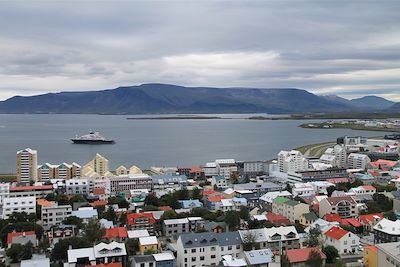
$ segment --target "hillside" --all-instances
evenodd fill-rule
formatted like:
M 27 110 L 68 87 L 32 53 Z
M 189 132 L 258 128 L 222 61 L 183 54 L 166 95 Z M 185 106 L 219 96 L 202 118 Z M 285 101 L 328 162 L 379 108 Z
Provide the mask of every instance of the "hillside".
M 220 88 L 198 87 L 187 87 L 164 84 L 144 84 L 138 86 L 120 87 L 113 89 L 95 91 L 50 93 L 41 95 L 25 97 L 21 96 L 16 96 L 0 102 L 0 113 L 69 113 L 76 114 L 80 113 L 89 114 L 138 114 L 161 113 L 253 113 L 257 112 L 278 113 L 332 112 L 341 112 L 355 109 L 351 102 L 337 101 L 313 94 L 304 90 L 291 88 L 271 89 L 245 88 Z

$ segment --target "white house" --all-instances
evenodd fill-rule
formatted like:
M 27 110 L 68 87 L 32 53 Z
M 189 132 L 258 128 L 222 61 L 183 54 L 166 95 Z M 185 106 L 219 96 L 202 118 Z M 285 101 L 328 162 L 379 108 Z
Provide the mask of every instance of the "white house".
M 300 171 L 303 171 L 308 169 L 308 160 L 303 155 L 300 151 L 292 150 L 290 151 L 280 151 L 278 154 L 278 161 L 279 171 L 284 173 Z
M 355 169 L 363 169 L 363 170 L 367 169 L 367 168 L 371 161 L 369 157 L 367 155 L 363 154 L 355 153 L 351 153 L 348 157 L 347 161 L 348 167 L 348 168 Z
M 36 198 L 34 197 L 12 197 L 10 198 L 4 198 L 3 201 L 3 207 L 2 212 L 3 210 L 2 218 L 4 219 L 8 219 L 10 215 L 14 212 L 19 212 L 17 213 L 25 212 L 28 214 L 35 214 L 36 212 Z
M 326 230 L 323 234 L 323 242 L 325 245 L 329 245 L 333 246 L 338 250 L 339 254 L 343 254 L 352 253 L 356 252 L 360 244 L 360 238 L 356 235 L 337 226 L 333 226 Z
M 296 183 L 293 185 L 292 192 L 293 196 L 296 197 L 296 196 L 303 197 L 307 197 L 314 196 L 315 194 L 314 187 L 309 183 Z

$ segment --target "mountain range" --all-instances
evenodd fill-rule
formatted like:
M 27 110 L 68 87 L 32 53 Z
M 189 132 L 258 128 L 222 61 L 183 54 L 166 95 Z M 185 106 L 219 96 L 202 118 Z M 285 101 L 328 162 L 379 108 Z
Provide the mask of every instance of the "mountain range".
M 349 100 L 336 96 L 319 96 L 302 89 L 288 88 L 274 88 L 270 89 L 252 88 L 222 88 L 200 87 L 188 87 L 166 84 L 151 83 L 136 86 L 120 87 L 113 89 L 93 91 L 49 93 L 35 96 L 15 96 L 4 101 L 0 101 L 0 113 L 59 113 L 82 114 L 136 114 L 191 113 L 261 113 L 261 112 L 278 114 L 289 113 L 328 112 L 332 113 L 354 111 L 364 112 L 379 111 L 393 111 L 393 107 L 400 111 L 400 104 L 375 96 L 370 96 Z

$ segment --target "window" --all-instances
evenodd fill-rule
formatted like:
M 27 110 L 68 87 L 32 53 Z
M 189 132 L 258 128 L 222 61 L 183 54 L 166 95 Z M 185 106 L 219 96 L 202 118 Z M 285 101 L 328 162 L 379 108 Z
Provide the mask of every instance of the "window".
M 216 255 L 211 255 L 211 258 L 214 259 L 216 258 Z
M 192 263 L 194 261 L 196 261 L 196 257 L 192 257 L 191 259 Z
M 228 246 L 228 250 L 232 250 L 232 246 Z
M 192 253 L 196 253 L 196 249 L 194 248 L 192 249 L 191 250 Z
M 204 256 L 200 256 L 200 261 L 204 261 L 205 257 Z

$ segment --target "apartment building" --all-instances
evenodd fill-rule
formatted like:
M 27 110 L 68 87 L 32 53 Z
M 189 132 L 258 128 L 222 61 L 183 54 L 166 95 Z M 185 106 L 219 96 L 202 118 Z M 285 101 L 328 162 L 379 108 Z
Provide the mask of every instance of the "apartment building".
M 8 183 L 0 183 L 0 205 L 4 204 L 3 203 L 4 198 L 5 198 L 9 197 L 10 189 L 10 184 Z
M 345 148 L 344 145 L 341 145 L 337 144 L 332 148 L 328 148 L 320 158 L 320 162 L 334 166 L 332 167 L 344 168 L 346 167 L 347 157 L 347 153 Z
M 147 230 L 150 234 L 154 233 L 154 227 L 156 223 L 156 219 L 154 217 L 153 213 L 149 212 L 145 212 L 143 213 L 132 213 L 127 215 L 127 219 L 128 223 L 130 229 L 136 230 L 140 229 Z
M 28 197 L 43 198 L 48 195 L 48 194 L 53 193 L 54 187 L 53 189 L 53 185 L 35 185 L 31 186 L 27 185 L 29 186 L 22 186 L 10 187 L 9 194 L 10 197 Z
M 306 213 L 309 213 L 309 205 L 283 197 L 278 197 L 273 200 L 272 207 L 272 212 L 275 214 L 279 214 L 289 219 L 291 221 L 290 222 L 294 223 L 299 221 L 301 216 Z
M 109 177 L 106 178 L 106 190 L 108 194 L 113 194 L 117 192 L 122 192 L 131 190 L 136 189 L 146 189 L 151 190 L 153 185 L 153 181 L 151 177 L 149 175 L 145 174 L 139 174 L 131 175 L 131 174 L 127 176 Z
M 205 221 L 200 217 L 187 217 L 189 218 L 173 219 L 163 220 L 163 235 L 169 237 L 173 236 L 177 236 L 183 233 L 193 232 L 197 230 L 199 227 L 203 225 Z
M 219 176 L 220 175 L 225 177 L 225 179 L 230 179 L 232 175 L 233 174 L 238 172 L 238 168 L 235 160 L 233 159 L 218 159 L 215 161 L 217 168 Z
M 389 243 L 386 243 L 376 244 L 377 252 L 377 265 L 375 266 L 384 267 L 393 267 L 400 266 L 400 254 L 399 252 L 400 242 L 393 242 Z
M 131 267 L 172 267 L 176 266 L 175 262 L 175 258 L 173 254 L 171 253 L 157 253 L 159 254 L 141 255 L 137 255 L 133 256 Z
M 300 171 L 303 171 L 308 169 L 308 160 L 303 155 L 300 151 L 292 150 L 290 151 L 280 151 L 278 154 L 278 163 L 279 171 L 284 173 Z
M 360 238 L 356 235 L 337 226 L 333 226 L 326 230 L 323 234 L 323 244 L 327 245 L 333 246 L 338 250 L 339 254 L 342 254 L 353 253 L 357 251 L 360 244 Z
M 18 151 L 16 154 L 16 161 L 17 177 L 17 181 L 19 182 L 28 183 L 31 181 L 29 180 L 37 181 L 37 168 L 38 164 L 37 151 L 29 148 L 26 148 L 26 149 Z
M 55 225 L 60 225 L 64 219 L 72 215 L 72 206 L 70 205 L 59 205 L 56 203 L 52 203 L 54 204 L 48 206 L 44 204 L 41 208 L 41 220 L 43 224 L 43 227 L 47 229 Z
M 110 172 L 109 167 L 109 163 L 108 159 L 97 153 L 96 154 L 94 158 L 94 159 L 89 162 L 85 165 L 83 167 L 81 171 L 81 176 L 86 177 L 102 177 L 110 176 L 114 175 Z
M 264 182 L 262 183 L 252 183 L 238 184 L 234 184 L 234 188 L 232 188 L 236 191 L 241 190 L 246 190 L 255 193 L 256 197 L 258 198 L 265 194 L 269 192 L 280 191 L 283 189 L 283 186 L 275 183 L 269 182 Z
M 352 218 L 358 215 L 357 203 L 356 202 L 351 196 L 340 196 L 336 197 L 330 197 L 322 199 L 319 204 L 319 217 L 322 218 L 327 214 L 333 214 L 335 213 L 339 214 L 340 218 Z
M 90 192 L 90 185 L 88 179 L 70 179 L 65 181 L 66 190 L 66 194 L 71 195 L 79 194 L 84 195 L 88 195 Z
M 348 156 L 347 165 L 348 163 L 348 168 L 353 169 L 359 169 L 366 170 L 369 165 L 371 161 L 367 154 L 362 154 L 356 153 L 352 153 Z
M 182 186 L 186 186 L 188 185 L 188 181 L 186 175 L 177 175 L 168 174 L 164 175 L 158 175 L 152 176 L 153 188 L 155 190 L 171 189 L 176 190 L 180 189 Z
M 126 259 L 127 255 L 126 248 L 124 243 L 112 242 L 108 244 L 102 242 L 90 248 L 70 249 L 67 251 L 68 261 L 63 265 L 67 267 L 71 267 L 82 266 L 81 262 L 86 262 L 90 265 L 102 264 L 107 263 L 115 263 L 120 262 L 124 267 L 128 259 Z
M 310 197 L 315 195 L 315 193 L 313 185 L 309 183 L 295 183 L 292 188 L 292 193 L 294 197 L 298 196 L 301 197 Z
M 255 238 L 255 243 L 257 243 L 261 249 L 269 248 L 275 253 L 279 253 L 279 255 L 284 251 L 288 249 L 293 249 L 300 248 L 300 237 L 295 227 L 293 226 L 282 226 L 280 227 L 262 228 L 258 229 L 244 230 L 240 230 L 239 233 L 241 237 L 242 242 L 246 241 L 250 237 Z
M 381 220 L 373 227 L 374 239 L 375 244 L 384 243 L 395 242 L 399 242 L 400 240 L 400 220 L 392 221 L 385 218 Z
M 176 263 L 178 267 L 208 266 L 214 265 L 217 266 L 222 259 L 222 256 L 226 255 L 230 255 L 236 258 L 243 256 L 240 234 L 237 232 L 226 232 L 224 233 L 192 233 L 181 235 L 180 236 L 177 241 L 177 259 Z
M 55 165 L 48 163 L 42 164 L 44 165 L 39 165 L 38 168 L 37 172 L 38 180 L 44 182 L 50 181 L 50 179 L 70 179 L 76 177 L 80 177 L 81 167 L 80 165 L 74 162 L 70 164 L 63 162 L 65 163 L 63 163 L 59 165 Z
M 253 176 L 265 174 L 268 170 L 268 163 L 265 161 L 246 161 L 244 162 L 243 163 L 243 174 L 246 176 Z
M 3 207 L 2 212 L 3 210 L 2 218 L 4 219 L 8 219 L 10 215 L 14 212 L 20 212 L 18 213 L 24 212 L 28 214 L 35 214 L 36 212 L 36 198 L 34 197 L 11 197 L 9 198 L 5 198 L 3 201 Z

